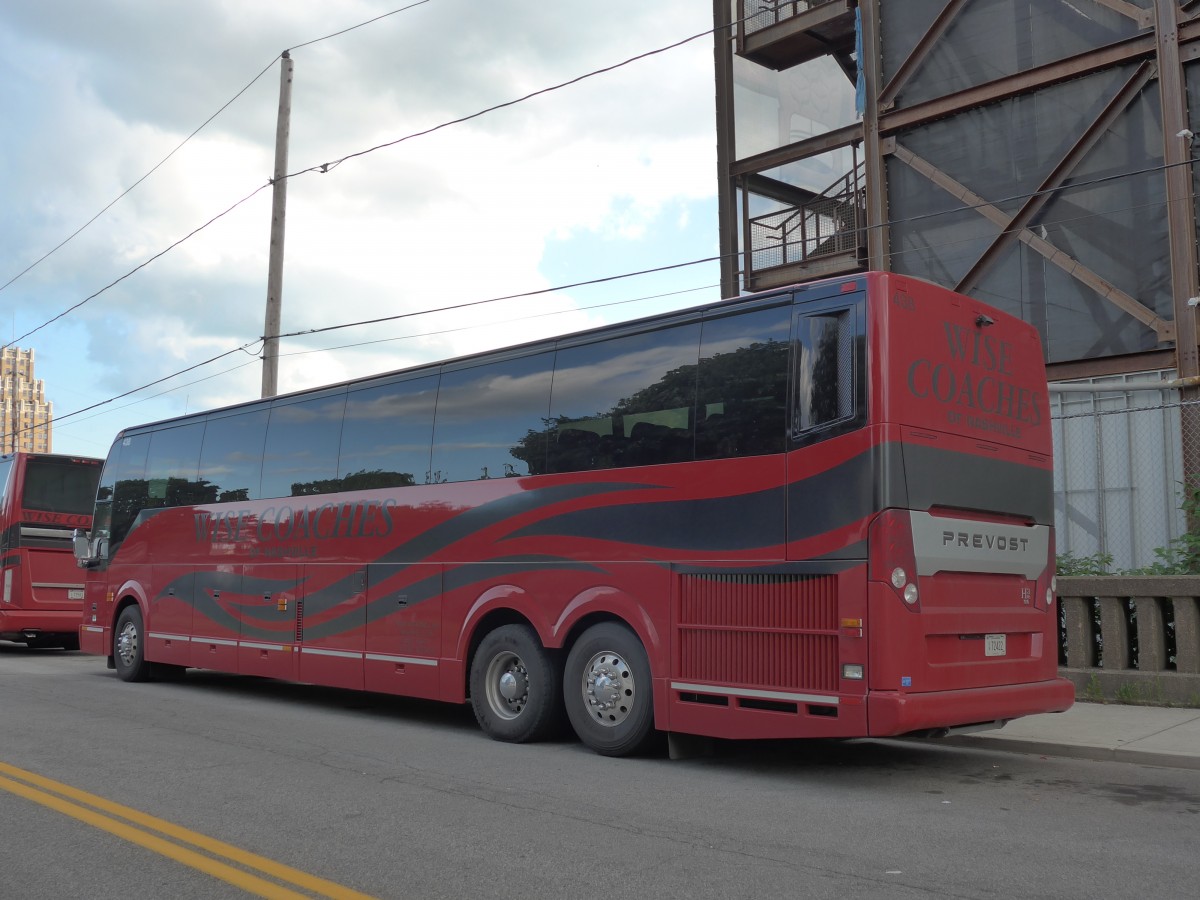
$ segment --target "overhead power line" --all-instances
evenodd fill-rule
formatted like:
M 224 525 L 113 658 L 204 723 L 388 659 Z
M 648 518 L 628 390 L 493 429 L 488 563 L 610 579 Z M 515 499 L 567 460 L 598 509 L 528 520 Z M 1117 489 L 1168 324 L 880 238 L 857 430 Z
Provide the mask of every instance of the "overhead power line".
M 519 98 L 501 103 L 462 117 L 448 121 L 416 133 L 410 134 L 389 142 L 349 154 L 337 160 L 304 169 L 286 176 L 289 179 L 300 175 L 318 172 L 327 173 L 349 159 L 355 158 L 429 134 L 457 124 L 475 119 L 494 111 L 500 110 L 571 85 L 595 76 L 621 68 L 632 63 L 670 50 L 713 33 L 715 29 L 709 29 L 663 47 L 642 53 L 618 63 L 580 75 L 567 81 L 538 90 Z M 6 347 L 11 346 L 67 315 L 106 291 L 113 286 L 197 234 L 238 206 L 247 201 L 270 183 L 261 186 L 228 209 L 196 229 L 184 238 L 144 262 L 109 285 L 89 296 L 11 342 L 2 346 Z M 332 38 L 395 14 L 429 2 L 429 0 L 418 0 L 418 2 L 335 33 L 298 45 L 302 47 Z M 204 123 L 206 125 L 264 74 L 283 54 L 274 59 L 259 75 Z M 126 191 L 126 194 L 152 173 L 148 173 Z M 9 281 L 9 285 L 24 273 L 22 272 Z M 105 210 L 101 210 L 88 224 L 100 216 Z M 57 250 L 57 247 L 41 258 L 44 259 Z M 27 271 L 39 263 L 35 263 L 24 271 Z M 86 223 L 76 234 L 86 228 Z M 58 247 L 62 246 L 68 241 L 64 241 Z M 197 133 L 203 125 L 192 134 Z M 113 203 L 122 198 L 118 197 Z
M 279 53 L 262 70 L 218 109 L 198 126 L 155 165 L 63 240 L 0 286 L 0 293 L 39 265 L 75 238 L 121 200 L 150 177 L 198 134 L 244 94 L 282 57 Z M 296 45 L 288 50 L 300 49 L 341 35 L 429 2 L 431 0 L 418 0 L 408 6 L 381 15 L 325 36 Z

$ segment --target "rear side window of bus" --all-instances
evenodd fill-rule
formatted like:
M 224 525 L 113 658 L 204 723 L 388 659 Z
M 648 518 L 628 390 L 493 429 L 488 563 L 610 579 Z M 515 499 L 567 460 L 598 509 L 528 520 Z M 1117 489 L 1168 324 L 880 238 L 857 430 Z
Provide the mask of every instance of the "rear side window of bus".
M 855 309 L 839 310 L 797 314 L 794 332 L 794 355 L 792 385 L 793 400 L 791 429 L 794 439 L 820 439 L 823 430 L 854 421 L 857 410 L 856 320 Z M 844 428 L 835 428 L 837 434 Z

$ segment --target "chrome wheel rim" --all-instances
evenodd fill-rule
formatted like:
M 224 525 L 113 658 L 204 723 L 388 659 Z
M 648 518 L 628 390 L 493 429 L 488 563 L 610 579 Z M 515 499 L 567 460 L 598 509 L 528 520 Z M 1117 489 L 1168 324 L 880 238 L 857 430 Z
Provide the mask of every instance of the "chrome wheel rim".
M 529 692 L 529 680 L 527 668 L 519 656 L 510 652 L 502 652 L 493 657 L 488 667 L 485 678 L 485 689 L 487 702 L 492 711 L 500 718 L 506 720 L 516 719 L 522 712 L 527 704 Z
M 623 656 L 610 651 L 605 651 L 592 656 L 583 672 L 582 683 L 582 697 L 584 704 L 593 720 L 606 727 L 615 727 L 626 721 L 633 711 L 636 700 L 636 685 L 632 670 Z
M 130 667 L 136 662 L 139 644 L 139 637 L 138 630 L 134 623 L 127 621 L 121 629 L 117 637 L 116 652 L 123 666 Z

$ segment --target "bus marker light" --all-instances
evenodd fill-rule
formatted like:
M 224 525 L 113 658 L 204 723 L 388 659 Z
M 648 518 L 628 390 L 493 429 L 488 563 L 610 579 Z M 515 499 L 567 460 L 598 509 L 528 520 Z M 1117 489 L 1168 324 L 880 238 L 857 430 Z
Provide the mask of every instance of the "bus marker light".
M 862 680 L 864 676 L 863 666 L 860 664 L 843 664 L 842 669 L 842 678 L 849 680 Z

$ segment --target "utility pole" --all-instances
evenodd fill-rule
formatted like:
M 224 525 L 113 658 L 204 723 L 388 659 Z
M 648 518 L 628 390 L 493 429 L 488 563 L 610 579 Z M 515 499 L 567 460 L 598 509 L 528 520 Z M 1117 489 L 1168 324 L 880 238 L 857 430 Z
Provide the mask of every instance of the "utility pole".
M 274 166 L 272 215 L 266 309 L 264 331 L 262 397 L 273 397 L 277 392 L 278 368 L 278 348 L 281 316 L 287 178 L 288 147 L 290 128 L 291 94 L 294 64 L 287 50 L 281 54 L 281 76 Z

